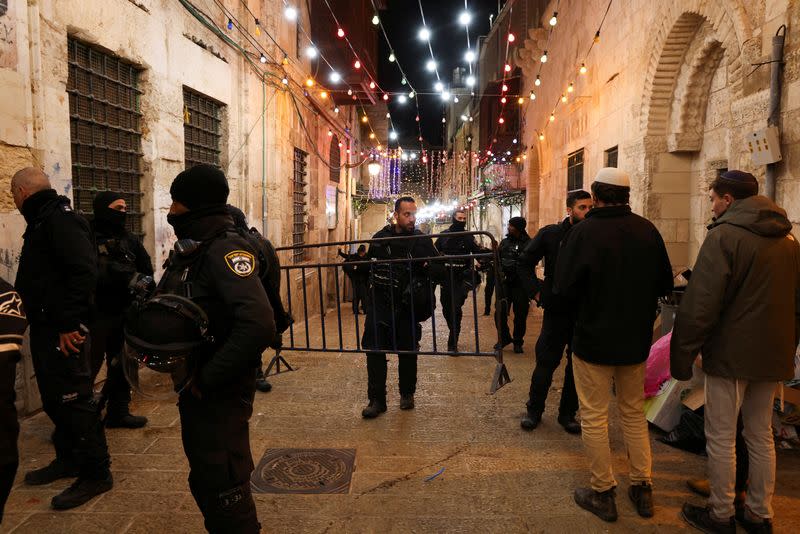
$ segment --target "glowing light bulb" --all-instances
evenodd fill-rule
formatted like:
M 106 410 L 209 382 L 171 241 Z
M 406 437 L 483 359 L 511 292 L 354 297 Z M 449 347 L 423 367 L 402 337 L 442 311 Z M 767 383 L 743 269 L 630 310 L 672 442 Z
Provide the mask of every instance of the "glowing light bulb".
M 518 99 L 518 103 L 519 105 L 523 105 L 525 100 L 523 99 L 525 98 L 519 97 Z
M 406 78 L 402 78 L 401 83 L 402 85 L 406 85 L 407 83 L 407 82 Z
M 334 113 L 338 114 L 340 111 L 341 110 L 337 107 L 334 108 Z
M 579 70 L 580 74 L 584 74 L 587 72 L 587 68 L 585 65 L 585 64 L 586 63 L 582 64 Z
M 442 121 L 443 124 L 446 123 L 446 117 L 445 119 L 443 116 Z
M 255 34 L 257 37 L 261 36 L 261 30 L 260 23 L 259 19 L 255 19 Z
M 443 84 L 440 82 L 436 82 L 434 86 L 435 91 L 440 92 L 442 92 L 444 88 Z
M 338 72 L 334 71 L 332 71 L 329 78 L 331 82 L 336 83 L 337 83 L 341 80 L 341 76 Z
M 509 43 L 513 43 L 515 40 L 516 39 L 514 34 L 513 33 L 509 33 L 507 38 Z
M 327 135 L 330 137 L 332 137 L 333 134 L 331 130 L 328 130 Z
M 428 41 L 430 38 L 431 33 L 430 32 L 426 27 L 424 27 L 419 30 L 418 34 L 418 38 L 423 41 Z
M 500 124 L 504 124 L 505 123 L 505 119 L 502 117 L 500 117 L 498 121 Z
M 281 81 L 283 85 L 288 85 L 289 83 L 289 82 L 288 78 L 284 77 L 283 77 Z
M 537 87 L 541 85 L 541 80 L 539 75 L 538 74 L 534 83 Z
M 344 30 L 342 28 L 338 28 L 337 32 L 337 36 L 340 38 L 344 38 L 345 34 Z
M 361 62 L 358 60 L 357 59 L 354 63 L 354 68 L 356 69 L 360 69 L 361 67 Z
M 547 51 L 545 50 L 540 59 L 540 60 L 542 63 L 546 63 L 548 59 Z
M 574 90 L 574 83 L 572 82 L 571 81 L 567 89 L 568 94 L 569 93 L 572 93 Z
M 307 78 L 306 82 L 305 82 L 307 87 L 313 87 L 315 82 L 314 81 L 312 78 Z
M 267 60 L 266 56 L 262 53 L 260 56 L 260 62 L 263 64 L 267 62 Z
M 376 86 L 374 82 L 375 81 L 371 81 L 369 85 L 369 88 L 374 90 Z
M 551 123 L 552 122 L 556 119 L 555 118 L 554 114 L 551 114 L 549 119 Z
M 372 24 L 377 26 L 378 25 L 380 24 L 380 20 L 378 15 L 376 14 L 375 14 L 372 19 Z
M 349 97 L 353 95 L 353 93 L 352 89 L 348 89 L 347 93 Z
M 504 68 L 505 72 L 511 72 L 512 68 L 509 64 L 506 64 Z
M 389 98 L 388 94 L 384 94 L 383 96 L 383 100 L 388 102 Z
M 504 95 L 501 99 L 501 103 L 505 104 L 507 101 L 506 97 Z
M 543 133 L 540 133 L 539 136 L 539 140 L 542 141 L 546 138 L 545 137 Z
M 594 38 L 594 43 L 599 43 L 600 41 L 600 31 L 598 30 L 595 35 Z
M 395 62 L 396 58 L 396 57 L 394 53 L 390 53 L 388 60 L 391 62 Z
M 468 50 L 465 54 L 464 58 L 467 63 L 471 63 L 475 61 L 475 54 L 472 50 Z
M 398 135 L 396 131 L 392 131 L 391 133 L 390 131 L 389 138 L 392 140 L 396 140 L 398 139 Z
M 372 132 L 369 134 L 369 138 L 371 139 L 375 139 L 375 134 L 376 133 Z
M 434 72 L 435 71 L 437 66 L 436 62 L 432 60 L 428 60 L 426 63 L 426 70 L 430 72 Z
M 285 8 L 284 13 L 285 17 L 289 20 L 291 21 L 295 21 L 296 20 L 298 16 L 298 12 L 296 8 L 290 5 Z
M 466 80 L 466 84 L 468 87 L 472 87 L 475 85 L 476 81 L 475 77 L 470 75 L 471 76 L 468 76 Z
M 561 97 L 561 101 L 562 103 L 566 103 L 567 101 L 567 96 L 564 94 L 562 94 Z
M 410 99 L 413 99 L 415 97 L 415 93 L 416 92 L 412 91 L 408 93 L 410 94 L 408 95 Z
M 407 98 L 406 95 L 403 94 L 398 96 L 398 103 L 403 104 L 407 102 Z
M 366 123 L 368 122 L 368 118 L 367 115 L 363 115 L 361 121 L 362 119 L 362 123 Z
M 314 46 L 310 46 L 306 48 L 305 54 L 307 58 L 312 59 L 316 58 L 318 54 L 317 50 Z
M 320 97 L 323 99 L 327 99 L 328 95 L 329 94 L 325 91 L 323 91 L 320 93 Z
M 460 24 L 466 26 L 470 24 L 472 17 L 470 13 L 465 11 L 459 15 L 459 19 L 458 19 Z
M 446 101 L 449 101 L 451 96 L 451 94 L 449 91 L 446 91 L 442 92 L 442 99 Z
M 532 101 L 536 99 L 536 94 L 532 91 L 531 90 L 529 97 Z
M 558 13 L 556 12 L 554 12 L 552 17 L 550 18 L 549 23 L 551 26 L 555 26 L 557 23 L 558 22 L 557 17 Z
M 503 84 L 501 88 L 501 91 L 504 92 L 508 91 L 508 86 L 505 84 Z

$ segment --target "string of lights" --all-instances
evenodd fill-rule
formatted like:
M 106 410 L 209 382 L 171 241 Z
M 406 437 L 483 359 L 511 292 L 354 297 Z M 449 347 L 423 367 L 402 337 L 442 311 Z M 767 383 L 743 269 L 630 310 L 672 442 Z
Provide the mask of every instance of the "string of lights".
M 431 33 L 427 26 L 425 19 L 424 12 L 422 4 L 422 0 L 418 0 L 418 4 L 422 21 L 422 27 L 418 33 L 418 38 L 424 42 L 426 42 L 429 50 L 431 59 L 426 64 L 426 68 L 430 73 L 434 71 L 439 84 L 441 79 L 438 71 L 438 63 L 436 62 L 430 39 L 431 39 Z

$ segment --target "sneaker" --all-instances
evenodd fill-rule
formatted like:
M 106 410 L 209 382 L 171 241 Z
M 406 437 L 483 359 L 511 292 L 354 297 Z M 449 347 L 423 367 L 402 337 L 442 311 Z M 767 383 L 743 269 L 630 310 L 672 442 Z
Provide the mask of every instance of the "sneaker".
M 579 435 L 582 431 L 581 424 L 576 420 L 574 416 L 568 417 L 563 417 L 559 416 L 558 422 L 564 429 L 567 433 L 575 435 Z
M 513 348 L 513 352 L 517 354 L 521 354 L 524 352 L 523 349 L 522 343 L 514 343 Z
M 73 478 L 79 476 L 79 471 L 78 467 L 58 459 L 56 459 L 46 466 L 42 468 L 26 473 L 24 480 L 27 485 L 43 485 L 48 484 L 60 479 L 67 478 Z
M 534 430 L 538 425 L 541 422 L 542 414 L 527 412 L 525 416 L 521 419 L 520 424 L 521 428 L 528 431 Z
M 106 478 L 98 480 L 79 478 L 70 486 L 59 494 L 53 497 L 51 501 L 51 508 L 58 510 L 65 510 L 74 508 L 84 504 L 96 496 L 111 490 L 113 486 L 113 480 L 110 472 Z
M 149 420 L 143 416 L 136 416 L 128 413 L 120 416 L 114 415 L 107 415 L 105 419 L 105 426 L 108 428 L 124 428 L 133 429 L 140 428 L 146 425 Z
M 773 531 L 771 519 L 759 518 L 749 511 L 749 508 L 741 507 L 742 508 L 737 508 L 735 517 L 737 521 L 748 534 L 771 534 Z
M 414 397 L 412 393 L 407 395 L 401 395 L 400 408 L 402 410 L 409 410 L 415 408 Z
M 387 412 L 387 407 L 385 401 L 370 400 L 369 405 L 362 410 L 362 417 L 365 418 L 370 419 L 378 417 L 382 413 Z
M 652 485 L 646 482 L 644 483 L 631 484 L 628 491 L 628 495 L 630 499 L 636 507 L 637 512 L 641 517 L 650 518 L 654 516 L 654 508 L 652 494 Z
M 691 491 L 703 497 L 709 498 L 710 494 L 710 483 L 708 479 L 691 479 L 687 481 L 687 485 Z
M 580 507 L 594 514 L 606 522 L 613 522 L 617 520 L 618 516 L 615 500 L 615 492 L 614 487 L 604 492 L 598 492 L 590 488 L 577 488 L 574 493 L 574 500 Z
M 684 503 L 680 516 L 690 525 L 703 532 L 710 534 L 736 534 L 736 524 L 734 518 L 730 517 L 727 521 L 719 521 L 712 517 L 710 509 L 706 507 L 702 507 L 694 505 L 688 503 Z
M 272 387 L 271 383 L 267 381 L 265 377 L 260 377 L 256 379 L 255 387 L 256 386 L 257 391 L 266 393 L 271 391 Z

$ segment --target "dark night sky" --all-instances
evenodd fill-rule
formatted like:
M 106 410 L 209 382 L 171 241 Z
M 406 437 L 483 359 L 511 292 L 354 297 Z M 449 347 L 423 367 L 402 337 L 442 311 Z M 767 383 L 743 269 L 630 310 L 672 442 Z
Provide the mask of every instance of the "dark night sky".
M 420 92 L 434 92 L 436 75 L 427 71 L 424 66 L 430 56 L 427 44 L 417 38 L 417 33 L 423 25 L 417 0 L 388 0 L 388 8 L 380 16 L 398 60 L 408 77 L 411 84 Z M 426 24 L 432 34 L 431 41 L 441 80 L 446 87 L 450 85 L 453 69 L 460 66 L 468 66 L 463 58 L 467 48 L 465 27 L 458 23 L 458 17 L 464 10 L 464 0 L 422 0 Z M 423 137 L 430 145 L 442 146 L 442 118 L 444 103 L 439 95 L 423 95 L 418 97 Z M 412 100 L 404 104 L 397 103 L 392 99 L 390 110 L 395 128 L 400 136 L 401 145 L 408 148 L 419 147 L 417 126 L 415 122 L 416 108 Z M 498 0 L 467 0 L 472 21 L 469 27 L 471 48 L 475 50 L 478 37 L 489 33 L 489 15 L 497 13 Z M 400 84 L 402 77 L 396 64 L 388 62 L 389 48 L 381 35 L 379 47 L 379 84 L 387 91 L 410 91 L 409 86 Z

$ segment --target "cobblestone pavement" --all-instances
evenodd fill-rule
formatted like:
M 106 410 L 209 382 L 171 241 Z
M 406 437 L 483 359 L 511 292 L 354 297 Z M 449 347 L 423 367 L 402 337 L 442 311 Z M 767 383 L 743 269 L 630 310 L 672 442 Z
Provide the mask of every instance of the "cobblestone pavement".
M 400 412 L 396 380 L 396 358 L 390 356 L 388 412 L 376 420 L 366 421 L 359 416 L 366 397 L 366 370 L 363 355 L 286 353 L 286 358 L 300 370 L 272 378 L 273 392 L 257 395 L 251 433 L 253 454 L 256 464 L 267 448 L 292 447 L 323 448 L 354 448 L 357 452 L 350 493 L 326 495 L 255 495 L 264 532 L 587 532 L 670 532 L 686 529 L 677 514 L 685 499 L 700 504 L 702 499 L 689 495 L 684 480 L 704 475 L 704 458 L 667 447 L 653 439 L 656 516 L 651 520 L 639 519 L 627 498 L 626 461 L 617 415 L 612 415 L 611 436 L 620 488 L 618 495 L 619 521 L 611 526 L 576 507 L 571 498 L 574 487 L 588 484 L 588 467 L 579 438 L 566 434 L 555 421 L 562 374 L 557 375 L 542 425 L 530 434 L 519 429 L 533 364 L 533 347 L 542 317 L 538 310 L 530 315 L 524 355 L 505 354 L 512 382 L 493 396 L 487 394 L 494 369 L 493 358 L 420 356 L 416 410 Z M 23 472 L 46 464 L 52 457 L 49 420 L 41 413 L 22 422 L 20 470 L 0 532 L 31 533 L 194 533 L 203 532 L 202 519 L 189 492 L 186 480 L 188 469 L 181 445 L 178 413 L 174 402 L 136 401 L 134 411 L 148 415 L 151 423 L 142 430 L 107 430 L 115 488 L 76 511 L 56 513 L 48 509 L 50 498 L 68 485 L 68 480 L 35 489 L 21 484 Z M 800 456 L 797 451 L 779 451 L 777 492 L 774 501 L 778 533 L 800 523 Z M 493 325 L 488 317 L 479 318 L 480 332 L 489 335 Z M 463 323 L 465 333 L 474 328 L 470 312 Z M 348 304 L 342 308 L 342 316 L 352 323 Z M 328 314 L 329 337 L 336 327 L 331 325 L 335 314 Z M 442 474 L 430 482 L 424 480 L 444 468 Z M 319 335 L 318 324 L 311 331 Z

